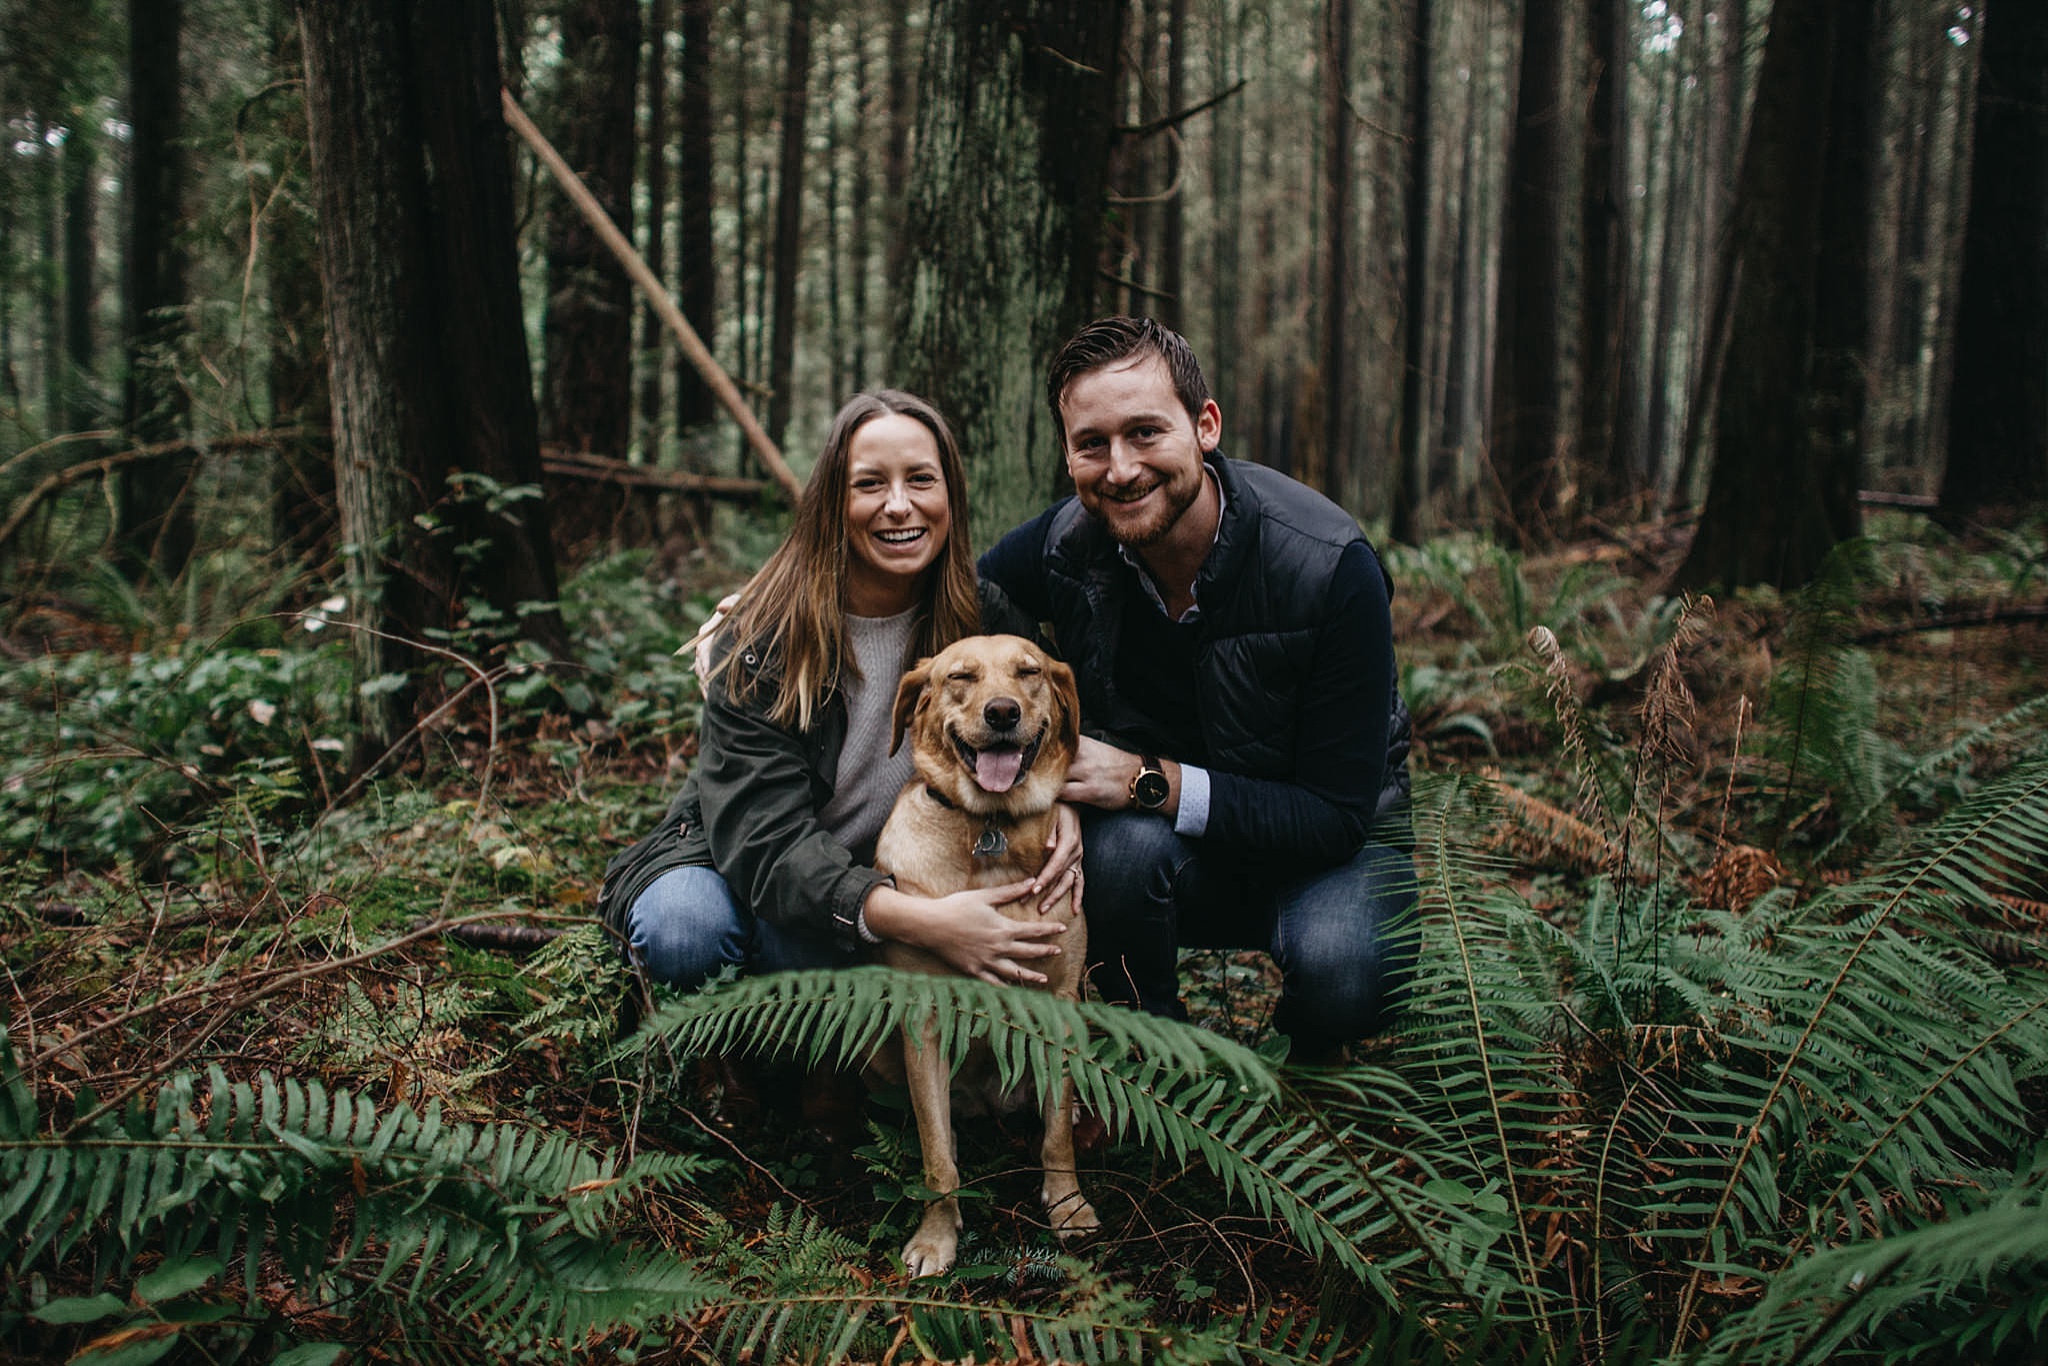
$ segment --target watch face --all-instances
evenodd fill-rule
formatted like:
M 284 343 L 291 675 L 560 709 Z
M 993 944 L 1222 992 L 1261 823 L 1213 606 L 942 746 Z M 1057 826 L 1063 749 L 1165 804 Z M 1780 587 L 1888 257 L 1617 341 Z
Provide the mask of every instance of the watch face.
M 1135 804 L 1146 809 L 1156 809 L 1164 805 L 1169 795 L 1169 785 L 1165 775 L 1157 770 L 1144 770 L 1133 781 L 1132 793 Z

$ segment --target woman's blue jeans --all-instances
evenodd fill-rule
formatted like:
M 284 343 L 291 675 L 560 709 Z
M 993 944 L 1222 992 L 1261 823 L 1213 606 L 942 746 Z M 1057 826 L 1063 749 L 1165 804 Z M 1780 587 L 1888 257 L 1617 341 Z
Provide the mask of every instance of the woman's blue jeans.
M 691 990 L 714 978 L 727 965 L 758 973 L 847 965 L 853 960 L 829 937 L 780 928 L 748 912 L 736 902 L 724 878 L 709 866 L 672 869 L 655 880 L 627 911 L 626 931 L 631 950 L 653 981 L 681 990 Z
M 1187 1018 L 1179 993 L 1178 953 L 1181 948 L 1253 948 L 1271 953 L 1284 979 L 1274 1027 L 1293 1040 L 1296 1057 L 1321 1052 L 1377 1033 L 1396 1009 L 1415 962 L 1417 885 L 1411 855 L 1388 845 L 1368 842 L 1349 862 L 1311 872 L 1293 871 L 1280 861 L 1248 859 L 1181 837 L 1160 816 L 1129 812 L 1096 812 L 1083 809 L 1085 896 L 1092 981 L 1101 998 L 1175 1018 Z

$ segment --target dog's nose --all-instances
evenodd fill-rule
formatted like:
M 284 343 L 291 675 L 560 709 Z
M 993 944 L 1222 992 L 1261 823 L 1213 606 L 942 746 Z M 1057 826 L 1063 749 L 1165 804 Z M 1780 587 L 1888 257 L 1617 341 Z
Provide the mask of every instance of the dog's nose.
M 1006 731 L 1014 728 L 1020 719 L 1021 709 L 1017 701 L 1006 696 L 990 700 L 984 707 L 984 720 L 993 730 Z

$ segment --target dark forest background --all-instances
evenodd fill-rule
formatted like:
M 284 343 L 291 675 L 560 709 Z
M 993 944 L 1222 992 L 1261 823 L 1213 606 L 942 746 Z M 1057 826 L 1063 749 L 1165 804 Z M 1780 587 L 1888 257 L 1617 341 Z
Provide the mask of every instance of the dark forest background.
M 2039 1360 L 2048 1294 L 2048 725 L 2048 2 L 1997 0 L 0 0 L 0 1178 L 0 1360 L 444 1359 L 801 1360 Z M 856 388 L 893 383 L 931 396 L 963 436 L 980 545 L 1061 492 L 1043 365 L 1074 325 L 1103 311 L 1149 312 L 1191 338 L 1223 408 L 1226 452 L 1290 471 L 1357 515 L 1393 572 L 1402 689 L 1415 714 L 1425 964 L 1402 1024 L 1331 1076 L 1287 1068 L 1268 1024 L 1277 980 L 1261 955 L 1187 955 L 1192 1030 L 1100 1009 L 1043 1017 L 974 986 L 808 976 L 664 1002 L 634 990 L 590 913 L 604 860 L 647 829 L 695 755 L 698 690 L 672 653 L 772 548 L 833 411 Z M 804 1074 L 932 1008 L 1062 1061 L 1110 1132 L 1091 1172 L 1109 1230 L 1074 1262 L 1025 1214 L 1023 1136 L 989 1125 L 962 1132 L 981 1240 L 936 1292 L 889 1263 L 918 1202 L 913 1139 L 886 1096 L 836 1116 Z

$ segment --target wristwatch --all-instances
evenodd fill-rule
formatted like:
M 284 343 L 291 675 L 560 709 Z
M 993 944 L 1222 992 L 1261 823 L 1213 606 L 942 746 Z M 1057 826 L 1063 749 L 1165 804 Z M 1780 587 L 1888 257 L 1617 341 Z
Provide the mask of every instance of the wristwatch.
M 1170 785 L 1158 759 L 1150 754 L 1141 757 L 1141 767 L 1130 784 L 1129 795 L 1133 806 L 1139 810 L 1155 812 L 1163 808 L 1170 794 Z

